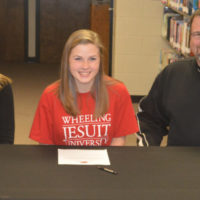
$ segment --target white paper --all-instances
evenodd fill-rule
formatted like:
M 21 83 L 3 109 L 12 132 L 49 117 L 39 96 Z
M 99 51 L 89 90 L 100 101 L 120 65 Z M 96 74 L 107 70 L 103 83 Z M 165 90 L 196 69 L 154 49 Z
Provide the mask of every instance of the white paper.
M 91 150 L 73 149 L 58 149 L 58 164 L 61 165 L 110 165 L 110 162 L 109 157 L 107 151 L 107 149 L 99 150 Z

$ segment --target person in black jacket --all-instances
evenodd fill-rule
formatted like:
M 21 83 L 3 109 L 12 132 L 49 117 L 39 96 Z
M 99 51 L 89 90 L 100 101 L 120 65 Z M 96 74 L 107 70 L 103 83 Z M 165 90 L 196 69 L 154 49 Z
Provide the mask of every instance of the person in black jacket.
M 0 75 L 0 144 L 13 144 L 14 142 L 14 110 L 13 95 L 11 85 L 11 80 L 7 77 L 1 74 Z
M 138 145 L 141 146 L 160 145 L 164 135 L 168 135 L 167 145 L 180 146 L 200 146 L 200 9 L 193 14 L 190 23 L 191 28 L 190 31 L 190 46 L 191 50 L 194 55 L 194 58 L 186 59 L 169 64 L 156 78 L 148 95 L 142 99 L 139 105 L 138 119 L 140 126 L 140 131 L 137 135 L 138 141 Z

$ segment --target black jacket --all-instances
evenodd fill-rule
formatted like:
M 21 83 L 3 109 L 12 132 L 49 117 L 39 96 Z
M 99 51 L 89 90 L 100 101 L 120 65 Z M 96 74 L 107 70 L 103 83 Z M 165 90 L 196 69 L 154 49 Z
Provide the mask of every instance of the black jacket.
M 14 142 L 14 112 L 13 95 L 11 85 L 6 85 L 0 92 L 0 144 L 13 144 Z
M 148 95 L 141 101 L 138 116 L 141 132 L 137 134 L 139 139 L 138 141 L 140 145 L 160 145 L 162 140 L 163 136 L 168 135 L 168 145 L 195 146 L 200 146 L 200 69 L 194 59 L 187 59 L 181 61 L 175 62 L 167 66 L 157 77 Z

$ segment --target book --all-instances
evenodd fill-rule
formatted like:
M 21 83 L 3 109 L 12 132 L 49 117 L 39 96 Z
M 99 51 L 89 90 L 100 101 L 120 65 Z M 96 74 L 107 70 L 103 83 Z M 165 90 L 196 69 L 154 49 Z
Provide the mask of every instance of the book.
M 184 13 L 188 13 L 188 6 L 187 8 L 188 4 L 188 0 L 183 0 L 183 11 Z
M 190 30 L 189 23 L 190 17 L 188 14 L 190 14 L 196 10 L 200 0 L 170 0 L 168 3 L 170 4 L 170 8 L 165 8 L 168 6 L 165 6 L 163 14 L 162 35 L 162 37 L 168 40 L 168 44 L 172 47 L 173 51 L 167 50 L 165 50 L 161 51 L 160 62 L 160 67 L 161 69 L 165 66 L 171 62 L 173 62 L 181 58 L 191 56 L 190 49 Z M 186 16 L 183 12 L 178 12 L 182 9 L 185 12 L 189 12 Z M 176 12 L 175 10 L 171 8 L 171 6 L 176 7 L 177 7 Z
M 190 28 L 191 27 L 187 26 L 186 33 L 186 54 L 189 55 L 190 53 Z
M 182 20 L 178 20 L 180 21 L 175 21 L 177 22 L 176 25 L 177 26 L 176 29 L 177 30 L 176 33 L 175 47 L 179 53 L 180 51 L 181 53 L 181 47 L 182 41 L 183 31 L 182 33 L 183 27 L 183 25 L 184 21 Z
M 174 50 L 170 49 L 162 49 L 160 53 L 160 67 L 159 69 L 160 71 L 164 69 L 167 65 L 171 63 L 179 60 L 184 58 L 184 57 L 176 53 Z
M 180 15 L 175 16 L 171 17 L 170 24 L 170 30 L 169 35 L 170 33 L 169 40 L 169 41 L 173 48 L 177 48 L 178 28 L 179 24 L 183 21 L 183 17 Z
M 188 0 L 187 4 L 188 10 L 188 14 L 191 15 L 198 9 L 198 6 L 199 0 Z
M 184 20 L 182 32 L 182 38 L 181 49 L 181 53 L 185 55 L 189 53 L 187 52 L 191 50 L 187 49 L 189 48 L 189 42 L 188 37 L 190 33 L 189 22 L 189 18 L 185 18 Z
M 177 16 L 181 16 L 174 11 L 168 7 L 164 7 L 163 16 L 162 28 L 161 33 L 162 37 L 168 40 L 169 40 L 170 30 L 169 25 L 170 27 L 170 23 L 171 17 Z
M 183 0 L 180 0 L 179 12 L 180 10 L 182 13 L 183 9 Z
M 198 8 L 199 0 L 193 0 L 193 4 L 192 13 L 194 13 Z

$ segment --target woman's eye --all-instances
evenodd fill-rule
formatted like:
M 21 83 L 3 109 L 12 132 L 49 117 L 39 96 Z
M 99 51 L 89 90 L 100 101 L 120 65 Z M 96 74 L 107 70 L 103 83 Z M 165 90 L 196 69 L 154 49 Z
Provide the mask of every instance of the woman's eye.
M 96 59 L 96 57 L 91 57 L 90 59 L 91 61 L 95 61 Z
M 81 58 L 79 57 L 75 57 L 76 62 L 77 61 L 81 60 Z

